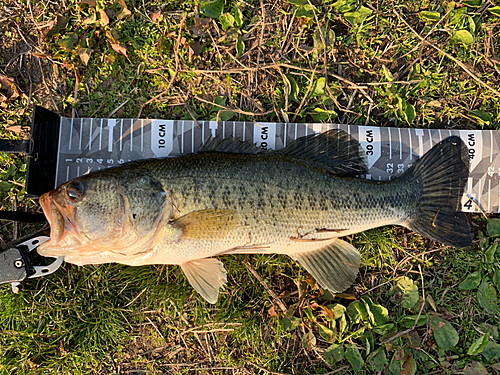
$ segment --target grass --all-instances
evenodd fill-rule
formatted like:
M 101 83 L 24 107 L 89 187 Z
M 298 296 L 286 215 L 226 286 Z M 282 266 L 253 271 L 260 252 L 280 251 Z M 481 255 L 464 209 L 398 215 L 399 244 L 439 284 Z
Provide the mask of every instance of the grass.
M 303 0 L 267 2 L 210 1 L 86 1 L 0 0 L 0 137 L 18 139 L 27 136 L 32 106 L 38 103 L 65 116 L 224 119 L 247 121 L 337 122 L 362 125 L 472 129 L 500 129 L 499 60 L 500 9 L 490 1 L 381 1 L 374 3 L 345 0 L 320 2 Z M 207 304 L 195 293 L 176 266 L 128 267 L 116 264 L 79 267 L 66 264 L 52 276 L 27 282 L 23 291 L 15 296 L 7 285 L 0 287 L 0 372 L 23 374 L 51 373 L 66 374 L 112 373 L 301 374 L 496 374 L 500 373 L 499 307 L 494 298 L 500 293 L 500 251 L 496 249 L 495 221 L 469 216 L 477 240 L 470 249 L 448 249 L 400 228 L 379 228 L 353 236 L 352 242 L 364 255 L 359 279 L 346 293 L 337 296 L 325 295 L 303 269 L 285 256 L 223 256 L 229 275 L 228 285 L 215 305 Z M 0 154 L 0 208 L 41 212 L 37 202 L 24 198 L 26 159 L 21 156 Z M 42 226 L 0 223 L 1 248 Z M 257 279 L 248 268 L 252 267 L 261 278 Z M 281 299 L 281 307 L 269 290 Z

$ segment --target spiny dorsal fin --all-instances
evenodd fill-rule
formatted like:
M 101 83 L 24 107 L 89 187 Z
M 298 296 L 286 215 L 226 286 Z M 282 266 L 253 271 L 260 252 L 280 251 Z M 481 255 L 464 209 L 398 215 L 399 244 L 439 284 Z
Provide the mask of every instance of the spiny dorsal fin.
M 224 286 L 227 282 L 227 272 L 221 262 L 213 258 L 206 258 L 187 262 L 180 265 L 185 275 L 190 283 L 197 292 L 210 303 L 215 304 L 217 301 L 220 288 Z
M 313 166 L 322 168 L 337 175 L 361 175 L 367 173 L 366 155 L 358 141 L 345 132 L 339 129 L 333 129 L 324 133 L 314 134 L 299 138 L 291 143 L 285 148 L 277 152 L 308 162 Z
M 336 238 L 333 242 L 320 249 L 316 250 L 293 254 L 292 257 L 300 263 L 314 278 L 323 288 L 327 289 L 333 293 L 338 293 L 343 291 L 353 284 L 357 276 L 361 260 L 361 255 L 351 244 Z
M 234 210 L 222 209 L 208 209 L 191 212 L 175 220 L 171 223 L 172 227 L 182 230 L 183 237 L 194 239 L 204 239 L 208 240 L 224 238 L 228 234 L 230 230 L 234 228 L 237 223 L 237 215 Z
M 247 141 L 243 141 L 239 138 L 229 137 L 225 138 L 219 135 L 215 137 L 211 136 L 204 145 L 200 148 L 198 152 L 213 152 L 234 153 L 257 154 L 263 154 L 268 153 L 273 151 L 265 150 L 257 147 L 253 144 Z

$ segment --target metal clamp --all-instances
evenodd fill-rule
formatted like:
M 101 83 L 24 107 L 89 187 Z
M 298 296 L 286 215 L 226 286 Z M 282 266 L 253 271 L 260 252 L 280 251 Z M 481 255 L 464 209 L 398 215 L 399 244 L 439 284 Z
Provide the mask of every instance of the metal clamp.
M 16 246 L 6 250 L 0 251 L 0 284 L 6 283 L 10 283 L 14 293 L 18 293 L 21 282 L 29 278 L 34 278 L 48 275 L 56 271 L 62 264 L 64 257 L 58 257 L 52 264 L 45 266 L 36 266 L 32 264 L 31 256 L 30 252 L 37 248 L 37 247 L 51 238 L 44 236 L 39 236 L 26 241 Z

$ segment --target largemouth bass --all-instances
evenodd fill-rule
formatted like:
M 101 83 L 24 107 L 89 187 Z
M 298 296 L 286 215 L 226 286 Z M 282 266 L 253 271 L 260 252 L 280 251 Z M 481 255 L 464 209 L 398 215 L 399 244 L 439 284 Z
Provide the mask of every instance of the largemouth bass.
M 362 256 L 353 246 L 339 237 L 386 225 L 400 225 L 438 242 L 455 247 L 465 247 L 471 244 L 470 229 L 464 214 L 460 210 L 460 201 L 468 176 L 469 161 L 466 147 L 459 137 L 452 136 L 437 144 L 398 179 L 387 182 L 376 182 L 356 177 L 368 173 L 364 153 L 358 142 L 341 130 L 332 130 L 325 133 L 300 138 L 279 151 L 266 151 L 235 139 L 211 138 L 198 153 L 179 157 L 138 161 L 79 177 L 42 196 L 40 202 L 51 227 L 50 240 L 39 247 L 38 252 L 44 256 L 64 256 L 65 261 L 79 265 L 115 262 L 134 266 L 150 264 L 179 264 L 190 283 L 209 303 L 216 303 L 220 289 L 226 282 L 226 271 L 216 255 L 245 253 L 287 254 L 301 264 L 322 287 L 336 293 L 343 291 L 355 281 Z

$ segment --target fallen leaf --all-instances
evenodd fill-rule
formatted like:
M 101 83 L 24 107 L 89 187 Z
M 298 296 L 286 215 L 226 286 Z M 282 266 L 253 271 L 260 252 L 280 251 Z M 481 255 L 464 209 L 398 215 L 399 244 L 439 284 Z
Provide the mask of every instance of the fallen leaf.
M 189 51 L 190 55 L 200 55 L 202 51 L 203 43 L 202 45 L 199 41 L 195 41 L 190 43 L 189 44 Z
M 271 317 L 275 317 L 279 314 L 276 311 L 274 306 L 272 306 L 268 311 L 269 316 Z
M 96 7 L 96 1 L 94 0 L 82 0 L 78 2 L 78 5 L 82 4 L 86 4 L 92 6 L 92 7 Z
M 105 26 L 109 24 L 109 18 L 104 9 L 100 9 L 98 10 L 100 17 L 100 21 L 99 21 L 102 26 Z
M 114 50 L 119 53 L 127 57 L 127 51 L 126 46 L 120 43 L 112 43 L 110 44 L 113 49 Z
M 161 10 L 156 11 L 158 12 L 153 13 L 150 15 L 153 22 L 157 22 L 158 21 L 160 16 L 161 16 Z
M 8 131 L 14 132 L 16 133 L 20 133 L 22 130 L 21 126 L 11 126 L 5 129 Z
M 113 64 L 115 60 L 115 56 L 113 55 L 105 55 L 104 57 L 104 61 L 110 65 L 112 65 Z
M 19 92 L 13 80 L 2 75 L 0 75 L 0 88 L 6 91 L 7 95 L 7 99 L 11 100 L 15 99 L 20 96 Z
M 124 1 L 125 0 L 119 0 L 119 2 L 123 9 L 122 10 L 118 16 L 117 19 L 118 21 L 124 18 L 128 17 L 132 14 L 130 10 L 127 7 Z
M 79 56 L 85 66 L 87 66 L 91 55 L 93 51 L 89 48 L 79 48 L 78 53 Z

